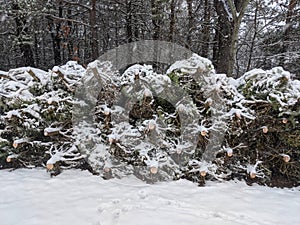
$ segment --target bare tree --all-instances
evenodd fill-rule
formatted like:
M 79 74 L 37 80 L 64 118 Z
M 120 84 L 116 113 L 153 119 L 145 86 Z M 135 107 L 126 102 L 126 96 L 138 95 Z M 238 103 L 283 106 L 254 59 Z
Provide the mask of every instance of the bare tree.
M 176 21 L 175 8 L 176 10 L 175 5 L 176 7 L 175 3 L 175 0 L 171 0 L 170 5 L 170 21 L 169 36 L 169 41 L 174 41 L 174 36 Z
M 216 68 L 218 72 L 225 73 L 231 76 L 233 75 L 235 62 L 237 44 L 238 40 L 239 29 L 246 9 L 248 5 L 250 0 L 228 0 L 226 4 L 225 1 L 218 0 L 214 0 L 215 9 L 218 17 L 215 40 L 214 57 Z
M 29 33 L 29 28 L 27 22 L 28 16 L 24 10 L 21 10 L 21 8 L 18 2 L 19 1 L 13 1 L 12 6 L 12 10 L 15 17 L 16 29 L 16 34 L 18 42 L 22 56 L 22 60 L 25 66 L 35 66 L 34 58 L 32 48 L 33 43 L 31 39 L 31 37 Z
M 186 47 L 190 48 L 192 40 L 191 41 L 192 37 L 192 33 L 194 24 L 193 21 L 194 23 L 193 6 L 193 0 L 186 0 L 187 4 L 187 10 L 188 16 L 187 14 L 188 21 L 187 23 L 188 25 L 186 42 Z
M 210 44 L 211 28 L 211 24 L 210 26 L 211 20 L 211 16 L 212 12 L 211 1 L 209 0 L 205 0 L 204 3 L 204 12 L 203 27 L 202 31 L 203 35 L 203 39 L 202 41 L 203 43 L 201 51 L 201 55 L 205 57 L 208 57 L 209 53 Z
M 96 4 L 97 0 L 91 0 L 90 5 L 91 5 L 90 12 L 90 18 L 91 36 L 91 44 L 92 50 L 91 48 L 92 54 L 92 59 L 96 59 L 99 55 L 98 40 L 98 35 L 97 22 L 96 24 L 97 17 Z
M 151 10 L 152 16 L 153 34 L 153 38 L 154 40 L 158 40 L 160 38 L 161 34 L 162 16 L 162 9 L 161 0 L 151 0 Z

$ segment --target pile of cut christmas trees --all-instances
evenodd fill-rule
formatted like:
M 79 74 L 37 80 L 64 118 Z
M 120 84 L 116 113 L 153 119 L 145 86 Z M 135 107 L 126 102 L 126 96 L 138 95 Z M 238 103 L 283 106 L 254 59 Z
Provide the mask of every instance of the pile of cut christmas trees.
M 290 73 L 278 67 L 268 71 L 254 70 L 247 73 L 237 80 L 222 74 L 216 74 L 210 61 L 195 54 L 188 59 L 176 62 L 172 65 L 165 74 L 157 74 L 150 65 L 135 65 L 130 67 L 121 74 L 113 70 L 110 62 L 92 62 L 86 70 L 73 61 L 47 72 L 31 68 L 20 68 L 1 73 L 0 90 L 0 167 L 45 167 L 53 174 L 58 174 L 61 170 L 74 167 L 86 169 L 105 178 L 120 177 L 132 174 L 148 182 L 185 178 L 203 185 L 206 180 L 218 180 L 243 179 L 250 184 L 254 182 L 271 186 L 290 187 L 300 185 L 300 81 L 294 79 Z
M 45 166 L 53 174 L 58 174 L 61 168 L 80 167 L 86 166 L 84 158 L 73 143 L 72 132 L 71 112 L 75 102 L 73 97 L 77 82 L 80 80 L 86 69 L 74 62 L 69 62 L 61 67 L 54 67 L 52 71 L 46 72 L 38 69 L 27 67 L 13 69 L 8 72 L 1 71 L 0 78 L 0 110 L 1 114 L 0 123 L 0 168 L 16 168 L 25 167 L 29 168 Z
M 269 71 L 255 70 L 249 72 L 236 81 L 239 92 L 243 95 L 242 105 L 251 111 L 253 118 L 244 117 L 238 112 L 231 118 L 230 127 L 226 135 L 226 140 L 229 146 L 237 146 L 242 142 L 244 147 L 236 150 L 235 153 L 238 157 L 230 157 L 223 165 L 224 168 L 234 171 L 232 175 L 246 179 L 250 182 L 256 182 L 273 186 L 290 187 L 288 186 L 299 185 L 300 177 L 300 100 L 299 96 L 300 80 L 293 80 L 289 73 L 278 67 Z M 245 162 L 250 162 L 255 166 L 248 168 L 249 176 L 241 176 L 240 168 Z

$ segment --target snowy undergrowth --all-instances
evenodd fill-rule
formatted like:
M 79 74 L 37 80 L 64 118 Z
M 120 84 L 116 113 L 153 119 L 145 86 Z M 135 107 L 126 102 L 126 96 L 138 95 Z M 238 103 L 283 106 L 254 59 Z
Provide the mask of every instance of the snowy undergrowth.
M 1 225 L 47 225 L 51 224 L 62 225 L 70 224 L 75 225 L 158 225 L 184 225 L 189 224 L 198 225 L 202 224 L 211 225 L 220 224 L 227 225 L 272 225 L 276 224 L 287 225 L 300 223 L 300 200 L 299 189 L 284 189 L 270 188 L 256 185 L 248 186 L 242 182 L 233 181 L 223 183 L 209 182 L 204 188 L 198 188 L 196 184 L 185 180 L 149 185 L 144 183 L 132 176 L 120 180 L 118 179 L 104 180 L 87 172 L 76 170 L 69 170 L 51 180 L 44 171 L 39 169 L 28 170 L 20 169 L 11 172 L 4 170 L 0 171 L 1 186 L 0 209 Z

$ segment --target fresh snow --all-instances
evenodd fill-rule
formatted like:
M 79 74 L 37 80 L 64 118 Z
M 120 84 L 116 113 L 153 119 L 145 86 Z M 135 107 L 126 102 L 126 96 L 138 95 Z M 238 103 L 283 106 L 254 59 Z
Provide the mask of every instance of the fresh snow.
M 193 54 L 191 58 L 179 61 L 177 61 L 173 64 L 170 67 L 167 71 L 166 74 L 170 74 L 172 72 L 176 70 L 179 70 L 184 73 L 190 73 L 192 74 L 196 72 L 197 70 L 198 69 L 203 71 L 208 70 L 205 68 L 210 68 L 211 70 L 211 72 L 215 72 L 212 64 L 211 61 L 196 54 Z
M 61 175 L 52 178 L 42 169 L 21 169 L 13 171 L 0 170 L 0 178 L 1 182 L 0 189 L 0 211 L 1 225 L 69 225 L 187 225 L 213 225 L 218 224 L 227 225 L 244 224 L 271 225 L 278 224 L 283 225 L 300 224 L 300 188 L 286 189 L 271 188 L 257 185 L 247 186 L 244 182 L 236 181 L 218 183 L 209 181 L 205 187 L 199 187 L 195 184 L 186 180 L 182 180 L 166 183 L 147 184 L 133 177 L 121 179 L 104 180 L 85 171 L 75 170 L 64 171 Z

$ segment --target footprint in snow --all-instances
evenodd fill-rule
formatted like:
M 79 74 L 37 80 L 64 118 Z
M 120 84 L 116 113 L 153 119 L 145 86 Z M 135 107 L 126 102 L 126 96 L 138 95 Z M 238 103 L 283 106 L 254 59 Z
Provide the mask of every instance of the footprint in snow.
M 112 202 L 113 204 L 117 204 L 120 203 L 120 199 L 113 199 Z
M 116 209 L 113 213 L 113 217 L 115 218 L 119 218 L 120 215 L 122 211 L 120 209 Z
M 148 193 L 144 190 L 140 190 L 139 192 L 138 190 L 138 196 L 141 198 L 139 199 L 144 199 L 148 197 Z

